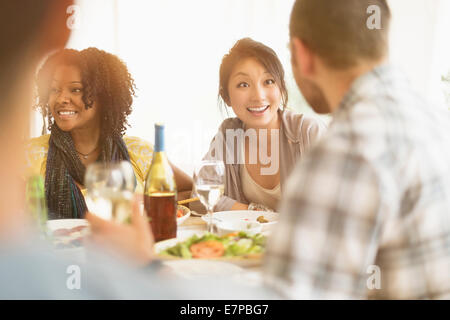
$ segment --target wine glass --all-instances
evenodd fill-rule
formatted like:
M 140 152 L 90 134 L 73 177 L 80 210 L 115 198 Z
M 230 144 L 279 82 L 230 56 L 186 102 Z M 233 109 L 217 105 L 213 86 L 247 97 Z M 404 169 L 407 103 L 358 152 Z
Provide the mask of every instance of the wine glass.
M 136 180 L 132 166 L 127 160 L 115 163 L 94 163 L 88 166 L 85 176 L 85 185 L 87 189 L 87 193 L 85 198 L 88 209 L 91 213 L 95 214 L 104 219 L 120 223 L 126 223 L 131 221 L 132 206 L 136 184 Z
M 207 160 L 208 161 L 203 161 L 194 169 L 194 190 L 201 202 L 206 208 L 209 216 L 207 226 L 207 231 L 213 234 L 213 225 L 212 221 L 213 209 L 224 193 L 224 174 L 225 170 L 223 161 Z

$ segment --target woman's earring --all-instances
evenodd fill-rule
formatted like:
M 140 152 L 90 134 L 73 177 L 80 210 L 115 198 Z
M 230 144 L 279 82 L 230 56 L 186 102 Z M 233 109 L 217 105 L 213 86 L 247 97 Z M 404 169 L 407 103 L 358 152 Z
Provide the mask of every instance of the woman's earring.
M 45 135 L 46 133 L 46 118 L 44 114 L 42 114 L 43 125 L 42 128 L 41 135 Z
M 51 112 L 48 112 L 47 117 L 47 127 L 48 131 L 51 131 L 51 128 L 53 124 Z

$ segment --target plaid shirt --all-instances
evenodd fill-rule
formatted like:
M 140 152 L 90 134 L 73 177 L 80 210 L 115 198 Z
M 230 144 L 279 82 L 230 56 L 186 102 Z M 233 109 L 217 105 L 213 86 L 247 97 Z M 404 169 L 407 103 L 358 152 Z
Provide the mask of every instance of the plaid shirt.
M 389 65 L 383 65 L 356 79 L 335 113 L 327 134 L 299 163 L 288 182 L 280 210 L 280 220 L 269 242 L 265 267 L 267 284 L 289 299 L 360 299 L 371 298 L 394 299 L 427 299 L 450 298 L 450 111 L 429 104 L 413 91 L 401 74 Z

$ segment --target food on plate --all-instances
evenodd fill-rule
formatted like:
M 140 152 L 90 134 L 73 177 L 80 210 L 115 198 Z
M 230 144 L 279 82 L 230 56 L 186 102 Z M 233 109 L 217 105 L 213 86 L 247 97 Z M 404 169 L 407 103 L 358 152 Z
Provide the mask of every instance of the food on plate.
M 261 216 L 258 216 L 256 220 L 260 223 L 267 223 L 270 221 L 266 219 L 265 218 L 262 214 Z
M 190 215 L 190 209 L 187 207 L 182 205 L 178 205 L 177 207 L 176 216 L 177 220 L 177 224 L 180 224 L 184 222 Z
M 223 256 L 223 255 L 225 251 L 224 245 L 220 242 L 215 240 L 208 240 L 210 241 L 201 242 L 194 244 L 191 245 L 190 250 L 193 258 L 214 258 Z
M 62 249 L 73 248 L 82 246 L 82 242 L 83 238 L 87 231 L 87 225 L 81 225 L 71 228 L 60 228 L 55 230 L 50 234 L 53 242 L 53 244 L 56 249 Z
M 72 235 L 77 232 L 81 233 L 81 231 L 88 227 L 84 225 L 82 225 L 71 228 L 62 228 L 54 230 L 52 234 L 54 236 L 67 236 Z
M 180 242 L 175 245 L 160 252 L 161 255 L 168 255 L 170 256 L 188 259 L 193 258 L 206 258 L 233 257 L 245 256 L 253 254 L 261 254 L 265 251 L 266 237 L 261 234 L 251 235 L 245 232 L 234 232 L 224 236 L 220 236 L 208 233 L 202 236 L 195 235 L 182 242 Z
M 52 237 L 58 237 L 67 236 L 71 233 L 70 229 L 62 228 L 60 229 L 58 229 L 54 231 L 52 235 L 54 236 Z

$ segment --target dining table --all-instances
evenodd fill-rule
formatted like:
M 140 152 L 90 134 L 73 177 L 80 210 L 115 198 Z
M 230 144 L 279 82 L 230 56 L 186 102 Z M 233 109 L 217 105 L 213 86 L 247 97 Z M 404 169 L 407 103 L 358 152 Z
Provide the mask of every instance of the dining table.
M 159 256 L 159 258 L 166 270 L 180 277 L 188 279 L 193 279 L 209 277 L 227 277 L 233 281 L 250 286 L 260 286 L 262 283 L 262 263 L 261 259 L 242 264 L 235 261 L 230 262 L 225 258 L 219 261 L 206 259 L 169 259 Z M 168 239 L 173 242 L 181 242 L 196 234 L 201 235 L 207 232 L 207 225 L 205 221 L 202 217 L 191 214 L 187 219 L 178 223 L 176 239 Z M 83 245 L 79 247 L 57 250 L 56 251 L 59 256 L 77 263 L 83 264 L 87 262 L 89 253 Z M 81 219 L 71 221 L 67 220 L 52 221 L 57 225 L 52 228 L 69 227 L 73 227 L 72 223 L 87 225 L 86 220 Z M 158 244 L 157 242 L 155 245 L 155 253 Z M 269 233 L 263 232 L 264 236 Z
M 244 283 L 250 286 L 258 286 L 262 284 L 262 274 L 263 270 L 262 266 L 262 262 L 257 264 L 253 264 L 249 266 L 237 265 L 227 262 L 222 262 L 193 259 L 188 259 L 190 265 L 195 267 L 197 265 L 199 269 L 196 270 L 194 274 L 190 273 L 191 268 L 188 270 L 183 270 L 183 262 L 187 260 L 183 259 L 184 260 L 179 260 L 180 268 L 176 267 L 177 262 L 171 261 L 164 261 L 162 262 L 172 268 L 176 268 L 176 273 L 183 277 L 190 278 L 210 276 L 227 276 L 240 283 Z M 183 241 L 195 234 L 200 235 L 206 233 L 207 229 L 207 225 L 201 216 L 191 215 L 177 227 L 177 240 Z M 262 233 L 267 235 L 269 233 Z

